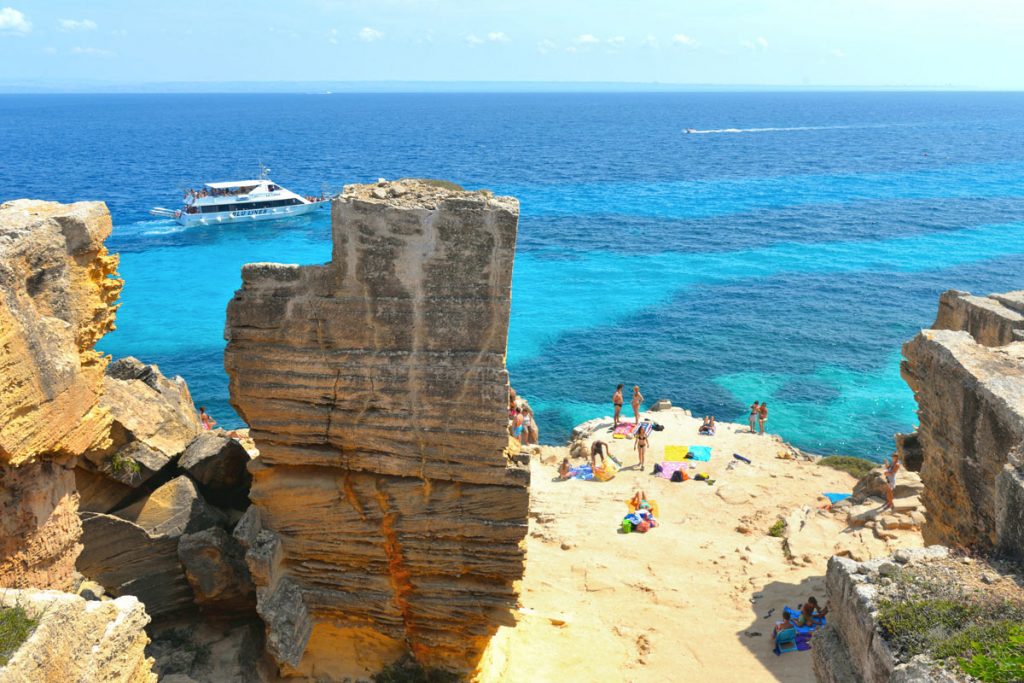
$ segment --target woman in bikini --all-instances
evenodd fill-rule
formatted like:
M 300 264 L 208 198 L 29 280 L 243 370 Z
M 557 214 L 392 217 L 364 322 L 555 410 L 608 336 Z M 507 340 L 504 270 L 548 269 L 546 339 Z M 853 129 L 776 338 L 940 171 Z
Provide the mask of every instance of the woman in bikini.
M 640 392 L 638 385 L 634 385 L 633 390 L 633 394 L 631 402 L 635 418 L 635 424 L 640 425 L 639 410 L 644 398 Z
M 758 413 L 759 417 L 759 422 L 760 434 L 764 435 L 765 425 L 768 418 L 768 410 L 766 402 L 762 402 L 759 409 Z
M 644 471 L 645 460 L 645 456 L 649 443 L 649 439 L 646 432 L 643 428 L 638 429 L 634 438 L 634 448 L 638 454 L 639 466 L 641 471 Z
M 619 384 L 612 398 L 614 409 L 614 418 L 613 416 L 614 427 L 618 426 L 620 419 L 621 410 L 623 405 L 623 396 L 622 394 L 623 384 Z

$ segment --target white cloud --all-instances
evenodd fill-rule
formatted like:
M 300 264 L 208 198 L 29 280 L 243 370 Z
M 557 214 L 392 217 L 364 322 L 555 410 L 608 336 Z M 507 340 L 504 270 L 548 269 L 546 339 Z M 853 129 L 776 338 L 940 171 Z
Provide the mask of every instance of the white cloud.
M 691 37 L 685 34 L 680 33 L 673 35 L 672 39 L 672 43 L 677 45 L 696 46 L 698 42 Z
M 465 37 L 464 42 L 465 40 L 466 44 L 472 47 L 482 44 L 486 41 L 479 37 L 474 34 L 470 34 Z
M 841 48 L 837 48 L 830 51 L 830 54 L 837 59 L 845 59 L 848 55 Z
M 10 7 L 0 8 L 0 33 L 30 33 L 32 24 L 22 12 Z
M 364 27 L 357 33 L 358 39 L 364 42 L 373 42 L 381 39 L 384 37 L 384 33 L 371 27 Z
M 75 47 L 71 49 L 72 54 L 78 55 L 100 57 L 111 57 L 115 55 L 115 53 L 111 51 L 103 49 L 88 47 Z
M 96 29 L 97 25 L 93 20 L 87 19 L 78 20 L 72 19 L 61 19 L 58 21 L 60 30 L 64 32 L 83 31 L 91 31 Z
M 769 45 L 767 39 L 762 36 L 757 38 L 755 42 L 763 49 L 767 49 Z
M 487 34 L 487 40 L 493 43 L 505 43 L 510 42 L 510 38 L 503 32 L 491 32 Z
M 659 44 L 658 39 L 653 35 L 648 35 L 640 42 L 644 47 L 657 48 Z
M 575 40 L 576 43 L 580 45 L 592 45 L 597 44 L 601 42 L 597 37 L 591 34 L 580 34 Z
M 540 54 L 547 54 L 553 50 L 557 49 L 557 44 L 553 41 L 546 38 L 537 43 L 537 49 Z
M 608 39 L 606 42 L 613 47 L 619 47 L 623 46 L 626 42 L 626 38 L 623 36 L 615 36 Z

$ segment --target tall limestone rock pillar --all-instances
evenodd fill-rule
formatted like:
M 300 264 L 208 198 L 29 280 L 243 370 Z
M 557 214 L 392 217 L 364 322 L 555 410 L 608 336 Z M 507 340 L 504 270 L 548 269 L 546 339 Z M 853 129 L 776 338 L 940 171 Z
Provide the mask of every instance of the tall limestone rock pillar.
M 266 624 L 268 647 L 286 675 L 331 680 L 364 676 L 409 651 L 423 664 L 470 671 L 498 625 L 510 623 L 523 563 L 528 507 L 528 470 L 506 457 L 508 376 L 504 365 L 518 208 L 516 199 L 447 189 L 421 180 L 347 187 L 333 207 L 333 256 L 326 265 L 249 264 L 242 270 L 243 285 L 228 306 L 226 360 L 232 403 L 250 426 L 261 456 L 253 462 L 252 506 L 234 533 L 248 546 L 247 560 L 257 586 L 259 611 Z
M 95 343 L 112 328 L 121 281 L 114 278 L 118 257 L 108 254 L 103 242 L 111 230 L 111 220 L 104 204 L 96 202 L 69 204 L 22 200 L 0 204 L 0 587 L 69 589 L 73 583 L 75 561 L 80 551 L 81 528 L 73 467 L 76 456 L 107 439 L 112 418 L 98 403 L 108 359 L 94 349 Z

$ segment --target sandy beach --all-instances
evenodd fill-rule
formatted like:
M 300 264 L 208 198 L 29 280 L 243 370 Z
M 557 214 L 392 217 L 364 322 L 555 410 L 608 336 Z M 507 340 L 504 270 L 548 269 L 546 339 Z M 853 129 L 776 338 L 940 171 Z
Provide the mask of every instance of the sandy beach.
M 624 467 L 612 481 L 557 480 L 557 465 L 569 448 L 542 448 L 532 462 L 531 510 L 526 572 L 522 584 L 517 626 L 501 628 L 485 654 L 477 679 L 483 683 L 502 681 L 664 681 L 668 680 L 813 682 L 810 651 L 775 656 L 772 652 L 771 631 L 784 605 L 797 607 L 812 594 L 823 600 L 827 557 L 839 553 L 865 559 L 886 554 L 893 548 L 921 546 L 919 531 L 900 532 L 896 540 L 878 540 L 869 528 L 849 529 L 845 515 L 818 509 L 822 492 L 850 492 L 857 481 L 851 476 L 805 459 L 782 460 L 776 454 L 789 449 L 777 436 L 751 434 L 746 425 L 719 423 L 716 436 L 698 436 L 699 420 L 679 408 L 645 414 L 666 428 L 653 434 L 645 473 L 632 466 L 637 462 L 632 440 L 611 439 L 610 418 L 585 440 L 603 439 Z M 716 481 L 712 486 L 700 481 L 673 482 L 651 475 L 652 464 L 662 460 L 666 445 L 711 445 L 712 461 L 695 464 L 688 474 L 705 471 Z M 660 526 L 646 534 L 618 532 L 628 500 L 639 488 L 659 504 Z M 788 539 L 771 537 L 767 531 L 781 517 L 789 517 Z M 733 458 L 735 452 L 751 460 L 749 465 Z

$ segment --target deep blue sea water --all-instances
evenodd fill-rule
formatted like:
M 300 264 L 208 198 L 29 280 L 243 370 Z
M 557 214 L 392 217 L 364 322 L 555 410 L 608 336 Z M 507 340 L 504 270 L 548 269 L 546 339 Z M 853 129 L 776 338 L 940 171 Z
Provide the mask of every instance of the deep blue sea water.
M 194 397 L 227 426 L 240 425 L 227 403 L 227 383 L 222 364 L 224 310 L 246 261 L 324 262 L 330 255 L 328 212 L 291 222 L 187 229 L 146 215 L 150 206 L 176 206 L 181 189 L 205 181 L 250 177 L 261 160 L 277 182 L 304 194 L 383 177 L 436 177 L 517 196 L 522 202 L 508 359 L 513 385 L 536 406 L 546 442 L 562 441 L 575 423 L 608 413 L 615 383 L 640 384 L 647 399 L 666 397 L 699 413 L 742 422 L 753 399 L 769 401 L 770 429 L 806 449 L 880 458 L 892 450 L 892 434 L 915 425 L 915 403 L 899 375 L 900 344 L 933 321 L 939 292 L 953 287 L 983 293 L 1024 287 L 1024 93 L 720 93 L 654 94 L 97 95 L 0 96 L 0 200 L 26 196 L 65 201 L 106 200 L 116 223 L 110 247 L 120 253 L 125 285 L 117 328 L 99 346 L 115 356 L 133 354 L 187 379 Z

